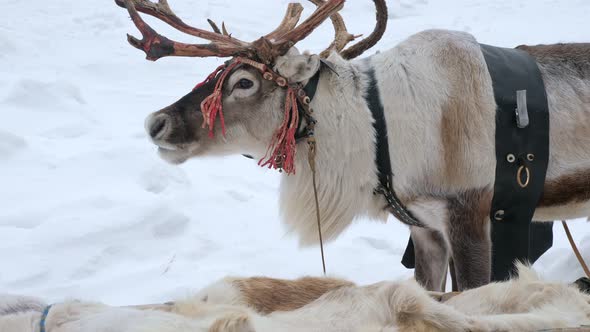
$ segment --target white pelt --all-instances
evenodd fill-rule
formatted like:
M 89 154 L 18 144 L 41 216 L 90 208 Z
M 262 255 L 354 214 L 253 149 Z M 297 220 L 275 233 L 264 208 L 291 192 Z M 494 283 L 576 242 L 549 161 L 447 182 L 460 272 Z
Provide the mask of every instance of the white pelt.
M 47 332 L 274 332 L 278 331 L 295 332 L 305 332 L 450 331 L 534 331 L 542 329 L 573 327 L 590 324 L 590 297 L 569 285 L 542 281 L 531 269 L 521 265 L 519 269 L 520 278 L 502 283 L 496 283 L 465 292 L 443 303 L 436 301 L 414 281 L 398 282 L 384 282 L 362 287 L 352 286 L 340 286 L 328 291 L 315 300 L 298 309 L 287 311 L 278 311 L 263 315 L 254 311 L 254 302 L 271 300 L 269 292 L 260 292 L 260 298 L 251 298 L 257 294 L 241 292 L 235 281 L 239 280 L 243 286 L 253 279 L 225 279 L 203 290 L 193 297 L 178 301 L 171 305 L 160 305 L 131 308 L 112 307 L 101 304 L 69 301 L 53 306 L 47 318 Z M 21 297 L 0 296 L 0 332 L 38 332 L 43 304 L 39 300 Z M 268 279 L 268 288 L 277 283 Z
M 509 282 L 499 283 L 494 283 L 464 292 L 460 295 L 450 299 L 446 304 L 470 316 L 477 316 L 481 330 L 516 331 L 535 331 L 543 329 L 554 328 L 576 327 L 590 324 L 590 296 L 579 291 L 575 286 L 557 282 L 553 283 L 544 281 L 531 269 L 521 264 L 518 264 L 519 277 Z

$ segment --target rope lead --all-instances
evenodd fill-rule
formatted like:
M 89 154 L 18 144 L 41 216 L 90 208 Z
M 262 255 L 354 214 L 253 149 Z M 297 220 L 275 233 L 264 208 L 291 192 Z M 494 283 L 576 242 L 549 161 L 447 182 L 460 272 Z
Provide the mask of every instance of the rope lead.
M 310 168 L 312 172 L 312 178 L 314 193 L 316 211 L 316 215 L 318 230 L 320 245 L 322 264 L 324 277 L 326 274 L 326 269 L 324 249 L 323 240 L 321 229 L 319 202 L 317 189 L 316 176 L 315 160 L 316 152 L 316 142 L 315 137 L 308 137 L 308 146 L 309 150 L 308 155 L 308 160 Z

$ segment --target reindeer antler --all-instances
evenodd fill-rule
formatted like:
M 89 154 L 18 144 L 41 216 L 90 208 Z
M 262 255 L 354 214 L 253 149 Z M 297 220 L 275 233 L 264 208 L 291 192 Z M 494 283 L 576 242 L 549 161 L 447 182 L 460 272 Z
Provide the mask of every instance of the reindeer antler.
M 295 44 L 306 37 L 326 19 L 342 8 L 344 0 L 330 0 L 317 8 L 314 13 L 298 26 L 297 25 L 302 9 L 300 5 L 290 4 L 286 14 L 279 27 L 269 34 L 250 43 L 239 40 L 226 33 L 219 33 L 219 29 L 212 23 L 213 32 L 189 26 L 176 16 L 170 8 L 167 0 L 160 0 L 156 3 L 146 0 L 115 0 L 116 4 L 127 9 L 134 23 L 144 37 L 140 40 L 128 34 L 128 40 L 132 46 L 142 50 L 146 53 L 147 59 L 154 61 L 162 57 L 171 56 L 203 57 L 216 56 L 222 57 L 239 56 L 255 58 L 267 64 L 271 64 L 277 56 L 283 55 Z M 187 44 L 171 40 L 159 34 L 142 19 L 138 11 L 156 17 L 180 31 L 210 41 L 208 44 Z
M 338 13 L 334 13 L 330 18 L 332 22 L 335 31 L 335 35 L 334 39 L 328 48 L 321 52 L 320 56 L 324 58 L 329 56 L 330 52 L 334 50 L 339 53 L 346 59 L 351 59 L 359 56 L 378 42 L 381 38 L 386 28 L 388 15 L 385 0 L 374 0 L 376 6 L 377 20 L 374 31 L 366 38 L 345 50 L 343 49 L 348 43 L 363 35 L 354 35 L 348 32 L 342 16 Z M 326 0 L 308 0 L 318 6 L 323 5 Z
M 342 17 L 339 13 L 336 13 L 330 16 L 335 32 L 335 36 L 334 39 L 330 45 L 323 51 L 319 54 L 322 58 L 326 58 L 332 50 L 336 50 L 338 52 L 342 51 L 347 44 L 362 35 L 356 35 L 350 34 L 347 30 L 346 26 Z M 323 5 L 326 2 L 323 0 L 308 0 L 317 6 Z
M 376 8 L 376 24 L 374 29 L 372 33 L 368 36 L 357 43 L 344 50 L 340 52 L 341 56 L 346 59 L 351 59 L 355 58 L 359 56 L 367 50 L 374 46 L 382 37 L 387 27 L 388 13 L 387 5 L 385 0 L 373 0 L 375 4 Z
M 274 40 L 284 34 L 288 31 L 295 28 L 300 18 L 301 14 L 303 10 L 303 6 L 298 3 L 290 3 L 288 6 L 287 11 L 282 21 L 279 26 L 272 32 L 266 35 L 265 38 L 271 41 Z
M 128 34 L 128 40 L 131 45 L 145 52 L 148 60 L 154 61 L 166 56 L 190 56 L 197 57 L 220 56 L 232 56 L 236 54 L 248 53 L 248 43 L 239 40 L 219 33 L 204 30 L 192 27 L 188 25 L 175 15 L 168 4 L 167 0 L 159 0 L 157 4 L 147 0 L 115 0 L 116 4 L 127 9 L 132 20 L 143 36 L 144 37 L 140 40 Z M 180 31 L 188 34 L 194 36 L 212 41 L 212 43 L 206 44 L 187 44 L 171 40 L 159 34 L 144 21 L 137 11 L 156 17 Z

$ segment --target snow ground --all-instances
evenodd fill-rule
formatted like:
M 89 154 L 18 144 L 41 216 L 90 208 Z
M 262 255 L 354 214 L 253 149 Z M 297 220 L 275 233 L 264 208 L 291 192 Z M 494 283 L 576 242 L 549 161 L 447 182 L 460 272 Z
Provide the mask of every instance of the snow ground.
M 286 235 L 279 222 L 276 201 L 279 175 L 262 169 L 243 157 L 195 160 L 177 168 L 159 160 L 143 129 L 144 116 L 176 100 L 204 78 L 221 59 L 164 59 L 152 64 L 126 43 L 125 32 L 139 35 L 126 14 L 111 1 L 37 1 L 3 0 L 0 16 L 0 249 L 0 292 L 35 295 L 53 302 L 71 296 L 117 304 L 158 302 L 181 296 L 225 275 L 261 275 L 284 277 L 321 274 L 318 248 L 299 249 L 294 238 Z M 485 43 L 511 47 L 522 43 L 589 42 L 587 19 L 590 15 L 589 0 L 388 0 L 391 14 L 388 31 L 375 50 L 389 48 L 411 34 L 427 28 L 444 28 L 468 31 Z M 329 273 L 363 283 L 411 276 L 399 263 L 409 235 L 406 227 L 392 219 L 386 224 L 361 221 L 326 249 Z M 205 19 L 225 20 L 237 38 L 251 40 L 277 26 L 288 1 L 246 0 L 188 0 L 170 2 L 177 12 L 189 22 L 205 27 Z M 556 245 L 536 266 L 549 277 L 569 281 L 583 275 L 569 249 L 560 225 L 555 225 Z M 352 32 L 366 34 L 372 26 L 373 6 L 369 0 L 348 0 L 343 13 Z M 300 46 L 319 52 L 332 35 L 328 23 Z M 586 256 L 590 261 L 590 230 L 584 221 L 570 224 Z M 154 25 L 163 32 L 182 40 L 191 40 L 160 24 Z M 308 15 L 313 6 L 305 4 Z

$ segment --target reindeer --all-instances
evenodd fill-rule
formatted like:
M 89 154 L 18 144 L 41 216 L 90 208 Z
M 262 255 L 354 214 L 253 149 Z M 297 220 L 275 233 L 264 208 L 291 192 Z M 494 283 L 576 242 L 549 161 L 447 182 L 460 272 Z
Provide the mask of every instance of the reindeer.
M 389 213 L 387 201 L 373 190 L 379 185 L 376 158 L 374 119 L 365 100 L 368 88 L 377 88 L 384 111 L 395 192 L 406 207 L 425 227 L 410 227 L 416 250 L 416 279 L 430 290 L 442 290 L 448 260 L 453 259 L 459 289 L 470 289 L 490 282 L 491 243 L 489 215 L 496 165 L 494 138 L 496 107 L 491 79 L 479 44 L 473 36 L 464 32 L 428 29 L 411 36 L 392 49 L 358 60 L 354 60 L 381 39 L 387 16 L 384 0 L 377 0 L 377 23 L 373 34 L 346 49 L 355 36 L 349 34 L 338 12 L 345 0 L 316 1 L 318 9 L 298 26 L 302 7 L 291 4 L 278 29 L 252 42 L 241 41 L 214 26 L 213 32 L 189 26 L 174 14 L 165 0 L 155 3 L 145 0 L 115 0 L 119 5 L 125 7 L 143 36 L 142 40 L 129 36 L 129 42 L 153 60 L 166 56 L 206 57 L 215 56 L 232 58 L 180 100 L 146 117 L 146 129 L 162 159 L 177 165 L 191 158 L 212 155 L 246 154 L 260 160 L 261 165 L 282 170 L 280 204 L 282 220 L 306 245 L 318 243 L 317 223 L 314 208 L 314 173 L 315 169 L 322 233 L 327 240 L 334 239 L 359 216 L 385 221 Z M 590 44 L 558 44 L 521 47 L 536 59 L 546 86 L 551 122 L 549 163 L 543 194 L 533 220 L 567 219 L 587 216 L 590 211 Z M 293 46 L 307 36 L 328 17 L 332 17 L 336 32 L 334 41 L 322 55 L 301 53 Z M 153 16 L 188 34 L 209 40 L 209 44 L 187 44 L 171 40 L 159 34 L 143 21 L 138 11 Z M 307 140 L 315 150 L 315 167 L 309 168 L 305 139 L 297 140 L 298 136 L 310 137 L 306 129 L 313 129 L 313 140 Z M 317 79 L 317 89 L 312 99 L 307 95 L 305 87 Z M 370 72 L 375 75 L 376 87 L 370 87 Z

